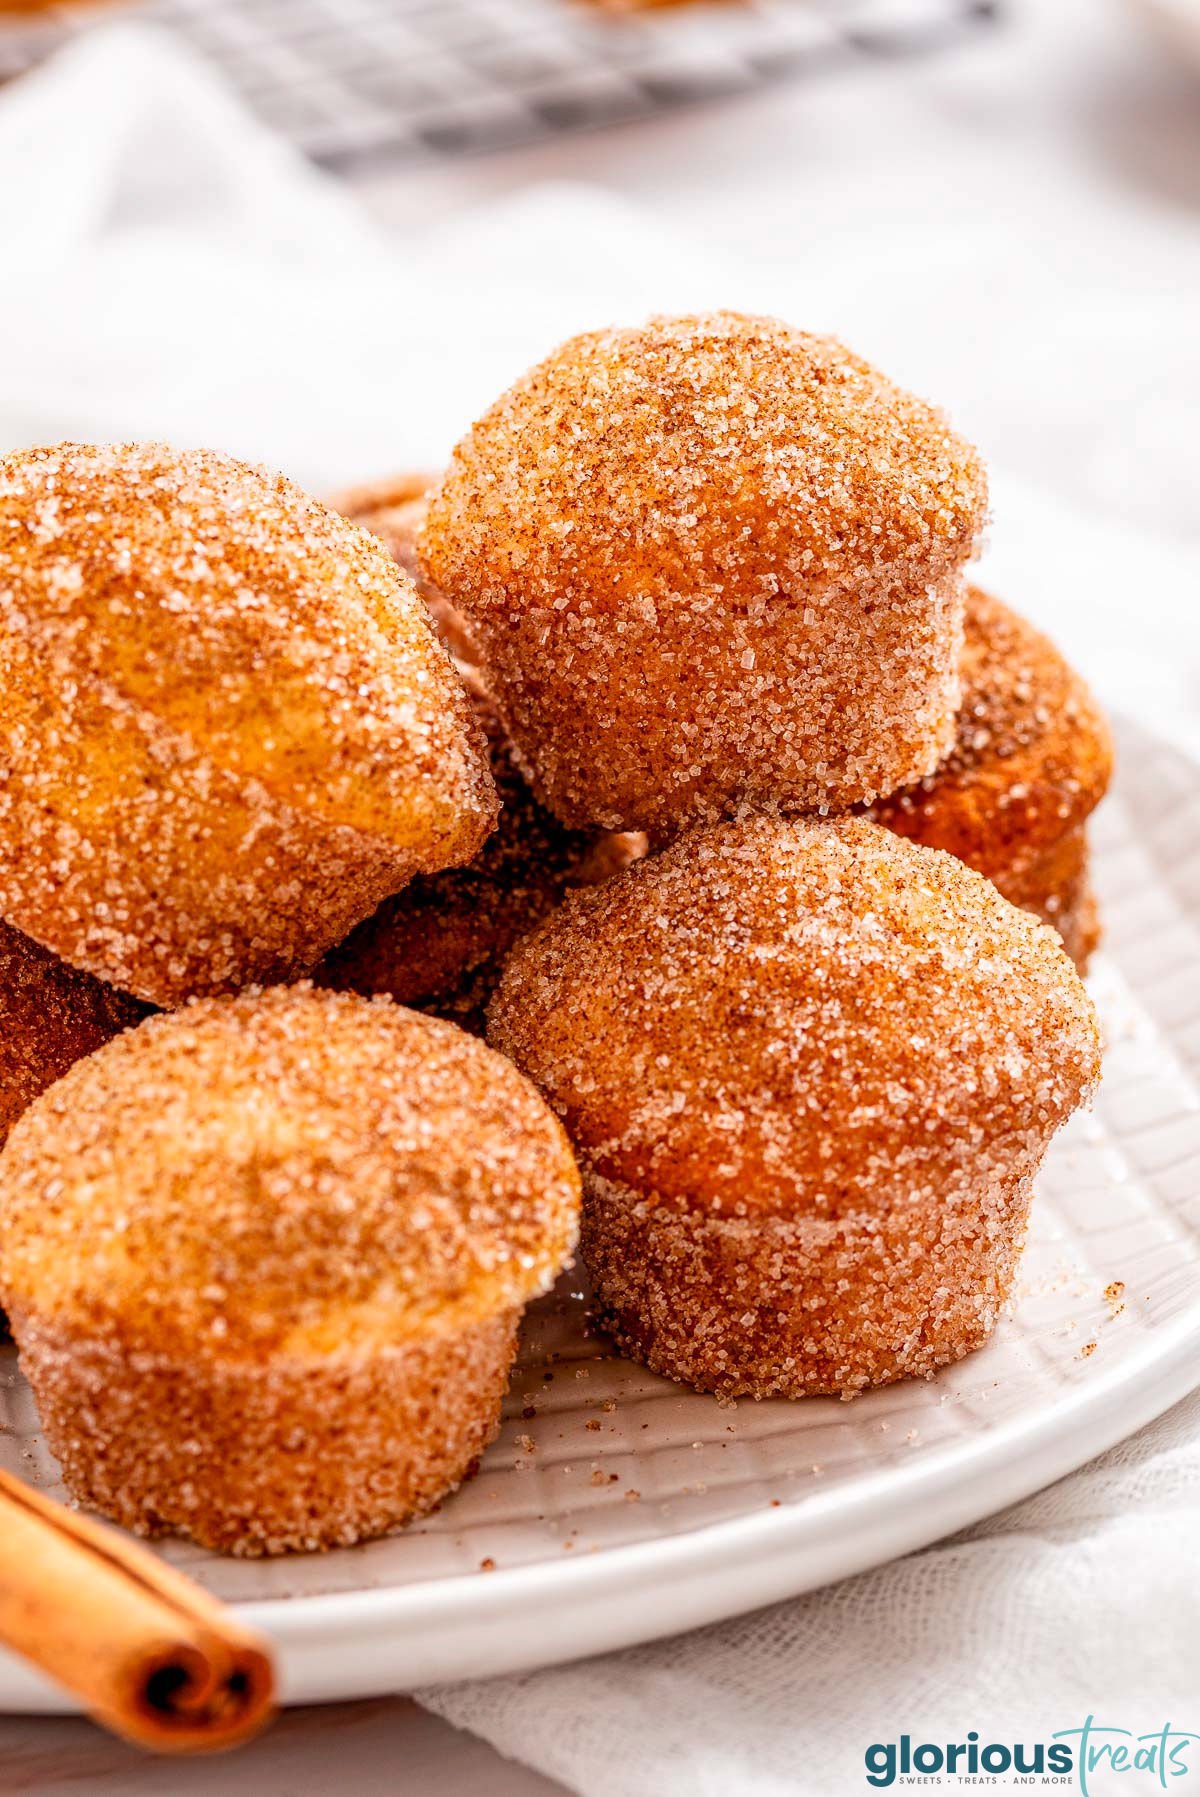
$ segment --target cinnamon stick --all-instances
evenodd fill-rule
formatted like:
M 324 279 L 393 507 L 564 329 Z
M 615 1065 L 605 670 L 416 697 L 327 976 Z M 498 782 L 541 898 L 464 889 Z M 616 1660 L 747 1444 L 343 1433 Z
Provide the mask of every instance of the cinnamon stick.
M 259 1730 L 273 1713 L 274 1677 L 269 1648 L 222 1604 L 160 1559 L 106 1527 L 68 1509 L 0 1470 L 0 1640 L 78 1697 L 93 1718 L 115 1733 L 146 1748 L 166 1753 L 197 1753 L 235 1746 Z

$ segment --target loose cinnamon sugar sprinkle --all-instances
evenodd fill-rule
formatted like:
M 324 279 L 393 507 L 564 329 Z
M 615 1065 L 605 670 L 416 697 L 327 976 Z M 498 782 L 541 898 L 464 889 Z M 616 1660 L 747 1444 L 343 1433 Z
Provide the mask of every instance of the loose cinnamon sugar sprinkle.
M 916 847 L 864 821 L 822 824 L 761 818 L 692 833 L 602 888 L 574 895 L 514 951 L 489 1012 L 489 1037 L 538 1083 L 562 1116 L 581 1157 L 585 1179 L 584 1251 L 607 1319 L 625 1349 L 690 1382 L 736 1391 L 854 1388 L 866 1365 L 872 1379 L 925 1370 L 983 1340 L 1011 1284 L 1034 1172 L 1054 1131 L 1089 1092 L 1099 1073 L 1099 1037 L 1092 1004 L 1054 936 L 952 857 Z
M 767 320 L 719 313 L 576 337 L 518 382 L 464 438 L 431 501 L 419 548 L 424 573 L 467 616 L 487 662 L 489 682 L 541 796 L 567 823 L 662 832 L 741 807 L 840 808 L 929 773 L 951 740 L 962 617 L 961 567 L 974 550 L 987 502 L 981 463 L 939 412 L 904 393 L 837 343 Z
M 57 954 L 158 1004 L 309 970 L 328 946 L 415 873 L 471 857 L 495 817 L 495 799 L 476 728 L 453 670 L 412 587 L 379 544 L 283 479 L 209 451 L 178 452 L 154 444 L 42 448 L 0 458 L 0 672 L 5 688 L 0 795 L 0 913 Z

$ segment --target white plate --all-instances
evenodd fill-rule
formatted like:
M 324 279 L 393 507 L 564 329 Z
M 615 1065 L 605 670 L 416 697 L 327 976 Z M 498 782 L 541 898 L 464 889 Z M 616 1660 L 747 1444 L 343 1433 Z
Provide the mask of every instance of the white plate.
M 583 1331 L 583 1302 L 569 1284 L 532 1314 L 503 1432 L 477 1476 L 433 1518 L 397 1537 L 324 1556 L 252 1562 L 219 1559 L 181 1542 L 163 1551 L 270 1633 L 280 1648 L 286 1698 L 295 1701 L 366 1695 L 542 1664 L 678 1631 L 811 1588 L 926 1544 L 1055 1479 L 1161 1412 L 1200 1378 L 1200 768 L 1128 725 L 1121 730 L 1117 789 L 1096 821 L 1097 871 L 1109 937 L 1093 983 L 1107 1025 L 1106 1075 L 1095 1113 L 1075 1121 L 1055 1146 L 1042 1177 L 1016 1311 L 984 1350 L 933 1380 L 894 1387 L 846 1404 L 833 1400 L 727 1404 L 677 1388 L 613 1357 Z M 61 1490 L 12 1353 L 0 1358 L 0 1461 L 53 1490 Z M 65 1701 L 17 1662 L 0 1659 L 0 1709 L 61 1709 Z

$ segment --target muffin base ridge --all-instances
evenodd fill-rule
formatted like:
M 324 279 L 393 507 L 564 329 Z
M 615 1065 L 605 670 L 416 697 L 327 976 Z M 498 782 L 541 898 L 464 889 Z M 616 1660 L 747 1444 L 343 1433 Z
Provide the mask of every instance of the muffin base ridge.
M 1033 1180 L 1032 1170 L 944 1198 L 837 1217 L 716 1214 L 673 1201 L 648 1201 L 626 1186 L 586 1173 L 582 1249 L 594 1287 L 597 1319 L 626 1355 L 687 1386 L 731 1396 L 853 1395 L 863 1389 L 933 1372 L 979 1348 L 993 1331 L 1010 1294 L 1026 1230 Z
M 500 1409 L 516 1350 L 519 1310 L 512 1309 L 446 1336 L 424 1336 L 404 1344 L 332 1355 L 328 1359 L 208 1360 L 85 1334 L 77 1327 L 27 1314 L 12 1317 L 23 1370 L 33 1389 L 49 1444 L 61 1465 L 68 1488 L 80 1501 L 140 1535 L 182 1534 L 213 1550 L 251 1557 L 346 1546 L 383 1534 L 426 1513 L 461 1482 L 500 1427 Z

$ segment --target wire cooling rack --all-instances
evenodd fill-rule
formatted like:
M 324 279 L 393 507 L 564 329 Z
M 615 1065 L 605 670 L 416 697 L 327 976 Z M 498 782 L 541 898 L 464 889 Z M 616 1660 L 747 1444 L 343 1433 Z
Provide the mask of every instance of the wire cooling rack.
M 674 106 L 730 94 L 855 57 L 890 58 L 928 50 L 994 18 L 999 0 L 701 0 L 701 4 L 644 7 L 607 0 L 146 0 L 99 7 L 56 5 L 34 14 L 0 14 L 0 80 L 18 74 L 94 21 L 132 12 L 170 28 L 218 64 L 256 113 L 322 163 L 346 168 L 369 161 L 489 150 L 641 117 Z

